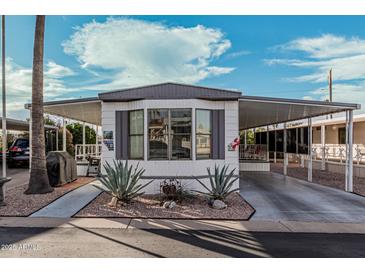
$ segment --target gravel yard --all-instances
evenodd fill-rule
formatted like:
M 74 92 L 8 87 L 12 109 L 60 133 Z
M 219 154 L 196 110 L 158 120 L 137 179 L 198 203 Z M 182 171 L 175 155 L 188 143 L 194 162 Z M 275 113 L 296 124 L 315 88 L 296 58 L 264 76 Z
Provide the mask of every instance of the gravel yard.
M 225 201 L 228 206 L 228 208 L 221 210 L 211 208 L 204 197 L 200 195 L 195 196 L 195 198 L 184 200 L 181 204 L 177 203 L 176 207 L 169 209 L 163 208 L 160 204 L 159 195 L 144 195 L 137 198 L 128 205 L 120 205 L 116 208 L 110 208 L 107 204 L 111 201 L 111 197 L 108 193 L 104 192 L 91 203 L 77 213 L 74 217 L 122 217 L 131 218 L 135 217 L 142 218 L 160 218 L 183 219 L 219 219 L 242 220 L 247 220 L 254 213 L 254 209 L 237 193 L 231 194 Z
M 28 185 L 21 185 L 10 189 L 5 192 L 5 201 L 7 205 L 4 207 L 0 207 L 0 216 L 28 216 L 34 212 L 47 205 L 68 192 L 76 188 L 86 184 L 94 180 L 94 178 L 86 177 L 80 177 L 75 181 L 60 187 L 54 188 L 53 192 L 46 194 L 25 195 L 24 192 Z
M 345 174 L 336 173 L 314 169 L 313 170 L 313 183 L 317 183 L 322 185 L 344 190 L 345 186 Z M 298 179 L 307 180 L 307 176 L 308 172 L 307 168 L 301 168 L 298 164 L 290 163 L 287 170 L 287 175 Z M 365 196 L 365 178 L 354 177 L 354 192 L 361 195 Z M 271 163 L 270 166 L 271 171 L 282 174 L 283 172 L 283 163 Z

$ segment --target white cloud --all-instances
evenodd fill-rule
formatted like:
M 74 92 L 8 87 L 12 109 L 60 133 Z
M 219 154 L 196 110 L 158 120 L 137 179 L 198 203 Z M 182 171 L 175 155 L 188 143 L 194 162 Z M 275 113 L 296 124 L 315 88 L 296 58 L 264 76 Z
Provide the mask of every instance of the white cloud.
M 51 78 L 61 78 L 75 75 L 75 73 L 69 68 L 58 64 L 51 60 L 50 59 L 46 65 L 46 68 L 45 75 Z
M 360 104 L 365 102 L 365 81 L 363 81 L 355 84 L 347 83 L 333 84 L 333 101 L 337 102 L 341 102 L 358 103 Z M 323 86 L 311 92 L 311 94 L 320 100 L 329 100 L 329 95 L 328 88 L 327 86 Z
M 287 78 L 286 80 L 297 82 L 303 82 L 319 84 L 322 86 L 303 97 L 311 98 L 315 98 L 319 100 L 324 100 L 328 99 L 328 72 L 332 68 L 333 84 L 333 100 L 341 102 L 350 102 L 365 103 L 365 40 L 355 37 L 348 38 L 329 34 L 326 34 L 321 36 L 312 38 L 299 38 L 274 48 L 281 50 L 278 52 L 285 53 L 296 54 L 297 58 L 295 59 L 279 58 L 264 60 L 267 65 L 284 65 L 301 69 L 301 75 L 294 77 Z
M 309 57 L 317 59 L 322 59 L 342 57 L 360 54 L 365 54 L 365 40 L 355 37 L 347 38 L 330 34 L 325 34 L 321 36 L 313 38 L 302 38 L 296 39 L 286 44 L 280 46 L 278 47 L 284 50 L 288 50 L 301 51 L 309 54 Z
M 243 56 L 246 56 L 251 54 L 251 52 L 246 50 L 242 50 L 240 51 L 232 52 L 227 54 L 227 58 L 231 59 Z
M 318 83 L 327 81 L 328 72 L 332 67 L 333 75 L 333 79 L 336 81 L 359 80 L 365 79 L 365 40 L 356 37 L 348 38 L 336 36 L 329 34 L 314 38 L 302 38 L 294 40 L 286 44 L 275 47 L 281 49 L 285 52 L 291 51 L 295 53 L 304 53 L 303 57 L 299 59 L 289 59 L 281 58 L 265 60 L 266 64 L 271 65 L 286 65 L 310 70 L 313 72 L 289 79 L 290 81 L 306 82 L 316 82 Z
M 21 66 L 15 63 L 12 58 L 7 58 L 6 63 L 6 80 L 7 102 L 7 111 L 9 116 L 13 118 L 24 119 L 28 116 L 28 111 L 24 110 L 24 104 L 31 101 L 32 77 L 32 68 Z M 44 94 L 45 100 L 53 99 L 58 96 L 70 93 L 75 90 L 67 87 L 62 78 L 66 76 L 74 75 L 74 72 L 70 69 L 52 61 L 48 61 L 45 67 L 44 78 Z
M 76 28 L 74 34 L 63 45 L 65 53 L 76 56 L 81 64 L 81 67 L 93 71 L 95 76 L 100 75 L 100 80 L 105 82 L 92 88 L 97 89 L 114 89 L 129 86 L 169 81 L 196 83 L 208 77 L 229 73 L 234 68 L 211 66 L 212 61 L 219 57 L 231 47 L 230 41 L 224 38 L 224 34 L 219 29 L 207 28 L 201 25 L 193 27 L 172 27 L 159 23 L 123 18 L 108 18 L 106 22 L 100 23 L 94 21 Z M 104 76 L 107 76 L 107 83 Z

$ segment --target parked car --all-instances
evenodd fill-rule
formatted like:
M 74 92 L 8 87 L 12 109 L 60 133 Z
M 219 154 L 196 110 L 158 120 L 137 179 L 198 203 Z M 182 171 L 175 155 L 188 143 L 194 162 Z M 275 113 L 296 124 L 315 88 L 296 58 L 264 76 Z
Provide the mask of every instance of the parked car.
M 29 146 L 29 139 L 25 138 L 17 138 L 9 148 L 8 151 L 7 155 L 8 161 L 8 167 L 11 168 L 16 166 L 21 165 L 29 164 L 29 151 L 30 153 Z

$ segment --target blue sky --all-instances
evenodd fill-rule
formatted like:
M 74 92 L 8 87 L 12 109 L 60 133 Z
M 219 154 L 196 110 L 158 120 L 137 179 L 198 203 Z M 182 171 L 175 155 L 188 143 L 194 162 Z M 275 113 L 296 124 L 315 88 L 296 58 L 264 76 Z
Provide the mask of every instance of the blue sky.
M 173 16 L 46 16 L 45 48 L 45 100 L 53 100 L 94 96 L 99 92 L 132 86 L 170 81 L 241 90 L 244 94 L 251 95 L 325 100 L 327 94 L 327 71 L 333 67 L 334 89 L 334 100 L 361 103 L 365 100 L 365 28 L 365 17 L 359 16 Z M 7 63 L 8 115 L 13 118 L 25 119 L 29 114 L 23 108 L 24 103 L 30 102 L 31 88 L 31 72 L 35 16 L 6 16 L 6 31 Z

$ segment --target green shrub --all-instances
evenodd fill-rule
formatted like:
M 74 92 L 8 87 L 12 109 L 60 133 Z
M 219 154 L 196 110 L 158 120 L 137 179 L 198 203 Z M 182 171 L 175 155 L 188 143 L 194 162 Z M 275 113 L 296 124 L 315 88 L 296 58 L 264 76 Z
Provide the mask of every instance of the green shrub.
M 133 199 L 145 193 L 140 191 L 153 181 L 153 180 L 143 185 L 137 183 L 145 171 L 143 168 L 139 168 L 139 163 L 134 169 L 132 165 L 128 166 L 128 161 L 125 161 L 124 165 L 122 161 L 113 161 L 114 165 L 115 166 L 111 166 L 108 162 L 104 166 L 106 172 L 106 176 L 101 176 L 100 181 L 107 190 L 106 191 L 112 195 L 114 199 L 112 200 L 111 205 L 116 206 L 116 202 L 119 200 L 128 203 Z
M 197 178 L 195 178 L 208 192 L 195 191 L 206 195 L 210 198 L 215 200 L 217 199 L 223 201 L 227 196 L 236 191 L 240 189 L 238 188 L 231 190 L 232 187 L 235 181 L 239 180 L 239 177 L 233 178 L 235 169 L 233 169 L 227 174 L 228 169 L 230 165 L 225 165 L 221 168 L 215 164 L 214 173 L 212 175 L 210 168 L 207 168 L 210 184 L 210 189 L 202 182 Z

